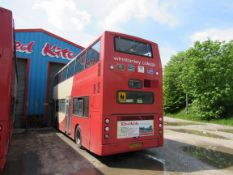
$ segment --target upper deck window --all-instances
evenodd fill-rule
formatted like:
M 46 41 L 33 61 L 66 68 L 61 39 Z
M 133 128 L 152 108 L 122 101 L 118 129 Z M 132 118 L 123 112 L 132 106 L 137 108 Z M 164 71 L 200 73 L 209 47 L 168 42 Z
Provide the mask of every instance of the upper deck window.
M 92 47 L 87 50 L 86 60 L 86 64 L 85 68 L 88 68 L 97 63 L 100 59 L 100 41 L 99 41 L 92 46 Z
M 75 67 L 75 73 L 78 73 L 84 70 L 85 61 L 86 57 L 86 53 L 83 53 L 83 54 L 79 56 L 76 60 Z
M 116 36 L 115 38 L 114 36 L 115 49 L 116 51 L 125 53 L 137 55 L 151 58 L 153 57 L 152 52 L 151 46 L 150 44 L 141 42 L 128 39 L 124 38 L 123 38 Z
M 67 79 L 74 75 L 74 73 L 75 61 L 74 61 L 68 66 Z

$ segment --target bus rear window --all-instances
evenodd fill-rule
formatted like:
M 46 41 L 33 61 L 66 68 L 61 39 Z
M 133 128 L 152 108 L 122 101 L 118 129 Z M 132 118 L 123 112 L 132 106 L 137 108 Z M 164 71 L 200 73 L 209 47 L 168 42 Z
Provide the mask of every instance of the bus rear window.
M 128 39 L 119 37 L 114 37 L 115 51 L 131 54 L 147 57 L 152 58 L 152 52 L 151 45 L 146 43 L 141 42 Z
M 117 102 L 121 104 L 153 104 L 154 102 L 154 96 L 153 92 L 149 92 L 135 91 L 118 91 L 117 94 Z

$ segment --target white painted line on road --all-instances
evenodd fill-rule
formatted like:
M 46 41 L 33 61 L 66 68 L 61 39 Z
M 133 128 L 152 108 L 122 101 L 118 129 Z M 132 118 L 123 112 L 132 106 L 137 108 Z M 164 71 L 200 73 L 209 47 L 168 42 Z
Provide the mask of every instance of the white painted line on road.
M 166 168 L 166 164 L 165 160 L 161 159 L 160 159 L 149 154 L 146 155 L 146 156 L 153 159 L 154 160 L 155 160 L 163 164 L 164 171 L 163 174 L 165 175 L 169 175 L 169 173 L 168 173 Z

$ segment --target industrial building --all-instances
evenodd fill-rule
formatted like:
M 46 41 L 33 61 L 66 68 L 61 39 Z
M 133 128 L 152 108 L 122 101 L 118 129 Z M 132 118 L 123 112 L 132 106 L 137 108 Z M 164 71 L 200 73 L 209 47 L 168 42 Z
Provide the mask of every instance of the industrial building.
M 53 105 L 52 94 L 52 89 L 54 76 L 56 72 L 72 59 L 78 55 L 83 48 L 80 46 L 54 34 L 42 29 L 19 29 L 15 31 L 17 65 L 18 77 L 17 100 L 16 112 L 15 119 L 15 127 L 25 127 L 47 125 L 51 125 L 52 121 L 52 109 Z

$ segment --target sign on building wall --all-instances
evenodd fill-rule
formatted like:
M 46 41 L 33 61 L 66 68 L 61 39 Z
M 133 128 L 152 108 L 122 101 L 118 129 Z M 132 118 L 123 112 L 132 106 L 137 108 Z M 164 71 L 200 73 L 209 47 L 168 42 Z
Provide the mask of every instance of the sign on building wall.
M 57 46 L 59 45 L 52 44 L 48 42 L 46 42 L 39 53 L 44 56 L 47 56 L 53 58 L 60 58 L 64 59 L 71 60 L 77 56 L 79 54 L 74 52 L 69 50 L 69 48 L 64 48 Z M 16 51 L 19 52 L 23 53 L 30 54 L 34 52 L 34 48 L 37 43 L 35 41 L 31 41 L 26 43 L 23 43 L 19 41 L 16 41 Z

